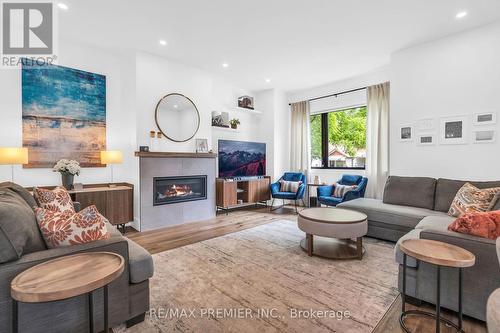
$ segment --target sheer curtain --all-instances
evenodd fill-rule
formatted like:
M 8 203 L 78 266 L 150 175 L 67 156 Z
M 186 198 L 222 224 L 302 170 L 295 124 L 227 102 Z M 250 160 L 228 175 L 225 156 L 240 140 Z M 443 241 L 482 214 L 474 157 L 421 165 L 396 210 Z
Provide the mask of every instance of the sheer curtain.
M 303 102 L 292 103 L 291 108 L 291 170 L 304 173 L 309 180 L 310 162 L 310 137 L 309 133 L 310 121 L 309 101 L 301 101 Z
M 367 88 L 367 152 L 366 171 L 368 179 L 368 184 L 366 196 L 372 198 L 382 198 L 385 182 L 388 176 L 389 168 L 389 120 L 390 98 L 390 84 L 387 82 L 382 84 L 371 86 Z

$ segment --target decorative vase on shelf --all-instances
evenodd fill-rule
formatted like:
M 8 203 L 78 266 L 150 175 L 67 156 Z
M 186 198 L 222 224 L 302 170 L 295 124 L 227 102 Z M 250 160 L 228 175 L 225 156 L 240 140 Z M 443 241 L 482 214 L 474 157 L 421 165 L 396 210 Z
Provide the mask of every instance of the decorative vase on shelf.
M 162 141 L 163 136 L 161 132 L 157 132 L 156 147 L 156 151 L 160 151 L 160 152 L 164 150 L 163 147 L 163 139 Z
M 73 187 L 74 180 L 74 176 L 73 174 L 65 173 L 61 173 L 62 183 L 63 187 L 67 189 L 67 190 L 71 190 Z

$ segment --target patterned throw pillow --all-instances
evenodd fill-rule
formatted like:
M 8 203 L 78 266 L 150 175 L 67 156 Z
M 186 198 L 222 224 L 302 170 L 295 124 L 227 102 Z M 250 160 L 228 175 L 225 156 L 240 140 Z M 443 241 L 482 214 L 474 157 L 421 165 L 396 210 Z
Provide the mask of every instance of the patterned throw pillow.
M 480 189 L 469 183 L 465 183 L 458 191 L 452 203 L 448 212 L 448 215 L 455 217 L 459 217 L 466 213 L 483 212 L 490 210 L 490 205 L 496 194 L 500 192 L 500 187 L 484 189 Z
M 348 192 L 356 189 L 358 187 L 355 185 L 344 185 L 336 183 L 334 187 L 333 197 L 341 198 Z
M 73 213 L 75 212 L 73 204 L 71 198 L 69 194 L 63 187 L 58 187 L 53 190 L 38 188 L 34 188 L 34 196 L 40 207 L 53 211 L 58 212 L 68 212 Z
M 290 181 L 280 180 L 280 192 L 291 192 L 296 193 L 302 183 L 302 181 L 294 182 L 295 181 Z
M 459 218 L 458 218 L 448 226 L 448 230 L 490 239 L 495 240 L 500 236 L 500 211 L 490 211 L 492 212 L 469 213 L 465 214 Z
M 68 211 L 58 212 L 43 208 L 35 208 L 36 217 L 41 232 L 48 248 L 53 248 L 71 245 L 76 245 L 109 238 L 110 234 L 107 229 L 106 224 L 106 218 L 99 213 L 96 207 L 92 205 L 77 213 Z

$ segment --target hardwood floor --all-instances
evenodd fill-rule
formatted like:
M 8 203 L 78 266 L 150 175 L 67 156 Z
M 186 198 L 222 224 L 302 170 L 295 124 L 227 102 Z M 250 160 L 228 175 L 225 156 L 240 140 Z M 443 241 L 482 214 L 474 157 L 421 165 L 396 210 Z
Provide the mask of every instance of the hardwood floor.
M 153 254 L 235 232 L 279 220 L 289 220 L 295 222 L 297 217 L 291 205 L 272 212 L 267 208 L 245 208 L 231 211 L 228 216 L 220 212 L 215 219 L 201 222 L 190 223 L 147 232 L 138 232 L 132 229 L 127 229 L 125 236 L 139 244 Z M 373 332 L 378 333 L 403 333 L 399 325 L 399 318 L 401 306 L 401 300 L 399 296 L 391 306 Z M 434 320 L 413 317 L 406 320 L 407 326 L 415 333 L 435 332 Z M 464 330 L 469 333 L 486 333 L 487 331 L 485 323 L 465 316 L 464 321 Z M 433 307 L 429 305 L 418 307 L 408 305 L 408 309 L 415 308 L 428 311 L 434 311 Z M 442 326 L 442 333 L 454 332 L 450 328 Z M 446 317 L 450 318 L 450 312 L 442 311 Z M 452 313 L 451 320 L 457 320 Z
M 235 232 L 279 220 L 287 220 L 296 221 L 296 216 L 293 212 L 293 207 L 286 207 L 269 213 L 269 208 L 248 208 L 233 210 L 227 215 L 224 213 L 219 213 L 216 218 L 211 220 L 180 225 L 152 231 L 142 232 L 132 231 L 128 229 L 125 236 L 142 246 L 152 254 L 183 246 Z

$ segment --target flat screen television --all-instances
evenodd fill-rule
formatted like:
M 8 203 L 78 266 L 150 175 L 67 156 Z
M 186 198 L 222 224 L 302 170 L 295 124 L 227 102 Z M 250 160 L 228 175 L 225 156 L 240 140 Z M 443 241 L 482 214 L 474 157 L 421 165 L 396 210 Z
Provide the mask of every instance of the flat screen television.
M 227 140 L 218 140 L 218 156 L 219 178 L 231 178 L 264 176 L 266 173 L 266 144 L 264 143 Z

